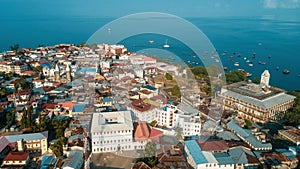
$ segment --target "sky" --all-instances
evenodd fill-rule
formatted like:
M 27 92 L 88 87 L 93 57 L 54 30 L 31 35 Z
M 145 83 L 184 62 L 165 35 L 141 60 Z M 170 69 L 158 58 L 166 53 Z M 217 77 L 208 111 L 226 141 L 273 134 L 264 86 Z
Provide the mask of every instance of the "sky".
M 58 17 L 56 18 L 65 17 L 119 17 L 130 14 L 141 12 L 161 12 L 173 14 L 182 17 L 200 17 L 245 16 L 300 16 L 300 0 L 222 0 L 144 0 L 0 0 L 0 19 L 15 19 L 30 18 L 34 17 L 37 18 Z

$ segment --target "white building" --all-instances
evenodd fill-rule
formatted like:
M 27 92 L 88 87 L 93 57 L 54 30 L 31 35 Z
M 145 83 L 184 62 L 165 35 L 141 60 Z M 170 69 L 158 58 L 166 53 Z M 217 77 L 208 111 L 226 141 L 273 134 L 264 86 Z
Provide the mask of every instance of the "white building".
M 177 106 L 172 105 L 168 105 L 164 107 L 162 111 L 160 111 L 158 118 L 158 125 L 167 127 L 168 128 L 173 128 L 178 126 L 179 120 L 179 111 L 177 107 Z
M 133 100 L 127 107 L 127 109 L 133 111 L 135 118 L 136 116 L 139 121 L 149 122 L 149 123 L 154 120 L 157 120 L 157 116 L 158 116 L 161 110 L 158 109 L 154 107 L 154 106 L 144 102 L 141 100 Z
M 133 140 L 133 130 L 134 130 L 130 111 L 120 111 L 116 112 L 94 113 L 91 126 L 92 146 L 92 153 L 114 152 L 122 150 L 130 150 L 134 149 Z
M 184 119 L 183 126 L 183 136 L 197 136 L 201 134 L 201 124 L 200 117 L 198 116 L 191 116 L 186 118 L 181 117 Z

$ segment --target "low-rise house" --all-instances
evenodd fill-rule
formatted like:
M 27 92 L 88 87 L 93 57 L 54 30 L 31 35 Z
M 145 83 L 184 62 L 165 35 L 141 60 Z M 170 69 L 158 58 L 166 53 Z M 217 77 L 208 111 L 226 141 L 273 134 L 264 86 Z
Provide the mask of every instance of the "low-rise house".
M 184 169 L 188 169 L 190 168 L 189 165 L 186 160 L 184 156 L 180 146 L 173 146 L 170 148 L 163 152 L 158 154 L 157 156 L 159 164 L 158 164 L 152 169 L 164 169 L 169 168 Z
M 64 162 L 64 163 L 61 168 L 64 169 L 81 169 L 83 165 L 83 152 L 79 151 L 71 151 L 68 155 L 67 159 Z
M 249 168 L 255 169 L 260 167 L 260 162 L 251 150 L 247 148 L 241 147 L 234 147 L 229 149 L 228 154 L 231 156 L 235 163 L 236 169 L 240 169 Z
M 297 145 L 300 145 L 300 129 L 299 129 L 292 127 L 287 127 L 287 128 L 283 130 L 279 130 L 278 132 L 279 136 L 280 136 L 285 139 Z
M 228 124 L 227 122 L 227 127 L 234 133 L 250 146 L 252 149 L 257 150 L 272 150 L 272 145 L 269 143 L 263 142 L 258 139 L 253 133 L 255 133 L 255 131 L 250 131 L 252 130 L 242 128 L 238 123 L 239 122 L 235 119 L 232 119 Z
M 146 164 L 143 162 L 137 162 L 139 163 L 135 163 L 132 168 L 133 169 L 151 169 L 151 167 L 150 167 Z
M 29 163 L 29 152 L 10 152 L 3 160 L 3 162 L 1 168 L 17 168 L 17 167 L 21 168 L 25 168 Z
M 148 85 L 144 86 L 139 89 L 140 98 L 143 99 L 147 98 L 149 99 L 157 95 L 158 95 L 158 89 L 152 86 Z

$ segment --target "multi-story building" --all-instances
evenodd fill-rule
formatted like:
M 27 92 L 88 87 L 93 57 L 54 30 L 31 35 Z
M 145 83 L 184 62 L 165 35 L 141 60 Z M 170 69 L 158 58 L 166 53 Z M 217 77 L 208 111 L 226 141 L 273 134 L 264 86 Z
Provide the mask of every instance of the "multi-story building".
M 12 72 L 14 72 L 14 66 L 10 63 L 12 62 L 8 62 L 4 61 L 5 62 L 0 62 L 0 71 L 3 72 L 7 73 Z
M 127 106 L 128 110 L 131 110 L 134 114 L 134 115 L 139 121 L 150 122 L 154 120 L 157 120 L 157 116 L 159 115 L 160 110 L 159 110 L 152 105 L 146 103 L 141 100 L 134 100 Z
M 20 62 L 15 62 L 14 65 L 14 72 L 18 74 L 22 74 L 24 72 L 28 70 L 28 65 Z
M 91 126 L 92 150 L 93 153 L 114 152 L 122 150 L 129 150 L 134 149 L 133 142 L 133 124 L 130 111 L 120 111 L 116 112 L 110 112 L 98 113 L 94 113 Z
M 279 114 L 286 111 L 293 106 L 295 97 L 287 94 L 284 90 L 274 87 L 270 87 L 268 83 L 270 76 L 267 70 L 262 74 L 261 82 L 260 85 L 252 83 L 244 82 L 235 83 L 222 88 L 221 95 L 224 99 L 224 108 L 232 110 L 237 111 L 239 115 L 243 118 L 248 119 L 255 122 L 264 123 L 270 120 L 277 120 Z
M 183 136 L 199 136 L 201 133 L 201 123 L 200 116 L 191 116 L 193 117 L 182 118 L 184 119 L 183 126 Z
M 178 106 L 176 106 L 169 104 L 168 105 L 164 107 L 162 111 L 159 112 L 158 121 L 158 125 L 167 127 L 168 128 L 173 128 L 178 126 L 179 118 L 179 111 L 177 107 Z
M 11 143 L 17 143 L 18 150 L 21 151 L 39 152 L 42 154 L 46 153 L 48 149 L 48 145 L 47 141 L 48 137 L 48 131 L 44 131 L 46 132 L 36 133 L 24 134 L 14 135 L 1 136 L 4 137 Z

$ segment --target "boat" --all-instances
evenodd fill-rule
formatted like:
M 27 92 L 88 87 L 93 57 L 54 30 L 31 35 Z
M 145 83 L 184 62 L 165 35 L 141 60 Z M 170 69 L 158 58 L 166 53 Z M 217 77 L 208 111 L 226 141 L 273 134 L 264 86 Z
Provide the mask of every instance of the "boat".
M 170 47 L 167 43 L 167 39 L 165 45 L 162 46 L 165 48 L 169 48 Z
M 289 74 L 291 72 L 289 70 L 285 69 L 284 71 L 283 69 L 283 74 Z
M 239 62 L 235 62 L 234 65 L 235 66 L 239 66 Z
M 251 62 L 249 61 L 251 60 L 246 60 L 247 63 Z
M 253 75 L 251 73 L 247 72 L 246 71 L 246 75 L 247 77 L 251 77 Z
M 151 44 L 155 42 L 153 40 L 149 40 L 149 41 L 147 42 Z
M 259 61 L 258 63 L 262 65 L 265 65 L 267 63 L 265 62 Z
M 247 60 L 247 57 L 244 57 L 244 60 Z
M 253 66 L 253 63 L 251 62 L 247 65 L 251 67 Z
M 226 53 L 223 53 L 220 55 L 225 56 L 226 56 Z
M 226 67 L 222 68 L 226 71 L 228 68 Z M 300 75 L 300 74 L 299 73 L 299 75 Z
M 277 72 L 279 69 L 279 67 L 276 67 Z

